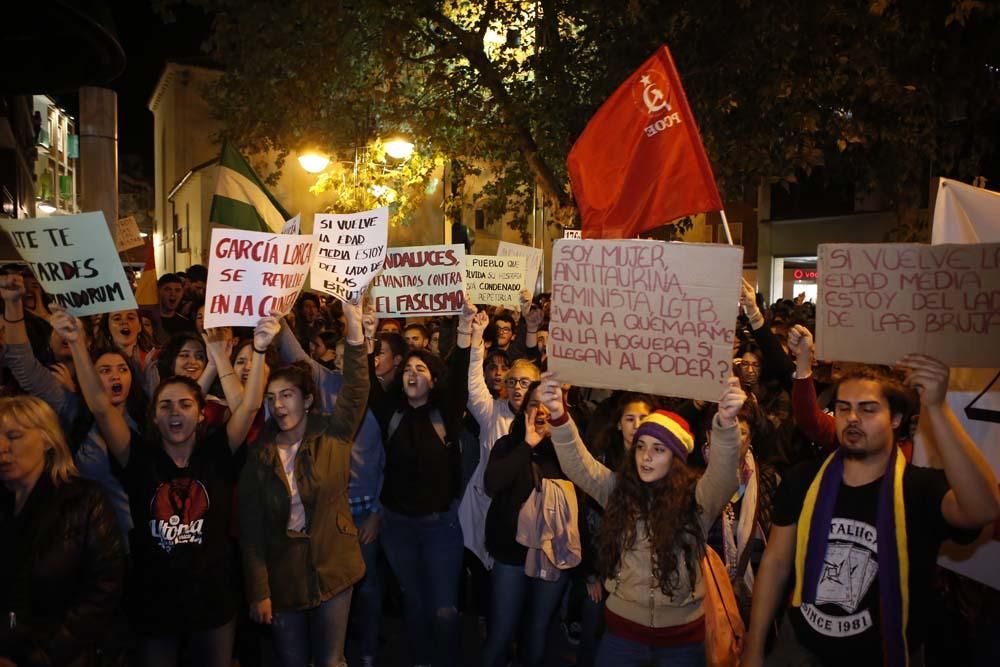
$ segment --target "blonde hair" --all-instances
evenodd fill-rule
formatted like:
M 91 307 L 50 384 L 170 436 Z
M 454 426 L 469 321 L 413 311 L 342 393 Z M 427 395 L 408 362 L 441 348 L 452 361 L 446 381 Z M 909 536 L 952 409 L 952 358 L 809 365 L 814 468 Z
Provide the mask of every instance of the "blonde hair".
M 515 374 L 516 371 L 521 370 L 532 375 L 535 381 L 540 380 L 541 371 L 536 365 L 527 359 L 522 357 L 515 360 L 510 366 L 504 377 L 505 380 Z
M 45 454 L 45 469 L 49 474 L 54 485 L 58 486 L 79 475 L 79 473 L 67 444 L 56 414 L 50 406 L 39 398 L 31 396 L 0 397 L 0 415 L 10 415 L 22 428 L 41 430 L 46 441 L 50 447 Z

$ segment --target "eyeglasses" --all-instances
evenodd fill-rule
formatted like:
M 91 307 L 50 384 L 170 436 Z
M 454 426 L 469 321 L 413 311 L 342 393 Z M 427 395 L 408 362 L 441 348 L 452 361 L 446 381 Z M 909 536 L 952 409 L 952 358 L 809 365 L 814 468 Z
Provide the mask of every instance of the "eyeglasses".
M 510 326 L 496 326 L 496 331 L 499 333 L 510 333 L 512 330 Z
M 507 378 L 506 384 L 509 388 L 513 388 L 517 386 L 523 389 L 527 389 L 531 384 L 533 380 L 529 378 L 515 378 Z

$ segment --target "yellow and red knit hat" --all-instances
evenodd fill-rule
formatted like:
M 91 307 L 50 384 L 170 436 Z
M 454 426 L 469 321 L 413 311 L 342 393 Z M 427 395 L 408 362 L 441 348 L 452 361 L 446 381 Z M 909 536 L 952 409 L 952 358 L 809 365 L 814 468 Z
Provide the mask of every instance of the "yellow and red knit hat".
M 694 450 L 694 439 L 689 425 L 685 419 L 675 413 L 664 410 L 657 410 L 643 419 L 635 433 L 633 442 L 637 442 L 640 436 L 645 435 L 652 437 L 666 445 L 673 453 L 686 463 L 688 455 Z

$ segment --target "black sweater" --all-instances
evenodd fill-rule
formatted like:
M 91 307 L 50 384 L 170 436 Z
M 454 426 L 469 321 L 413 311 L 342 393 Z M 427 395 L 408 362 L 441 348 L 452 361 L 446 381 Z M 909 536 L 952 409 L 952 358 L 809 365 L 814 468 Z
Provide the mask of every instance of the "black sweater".
M 487 549 L 496 561 L 509 565 L 524 565 L 528 549 L 515 541 L 520 510 L 535 487 L 536 471 L 539 485 L 542 479 L 567 479 L 560 467 L 551 441 L 547 437 L 533 449 L 522 438 L 509 435 L 497 440 L 491 452 L 484 479 L 485 491 L 492 499 L 486 520 L 485 532 Z

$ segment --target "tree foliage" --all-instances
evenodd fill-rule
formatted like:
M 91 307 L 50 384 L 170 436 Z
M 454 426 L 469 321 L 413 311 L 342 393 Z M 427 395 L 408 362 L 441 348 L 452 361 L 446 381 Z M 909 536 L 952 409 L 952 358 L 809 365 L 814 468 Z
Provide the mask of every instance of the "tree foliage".
M 537 0 L 291 0 L 159 0 L 166 11 L 178 3 L 198 5 L 216 17 L 208 49 L 227 72 L 209 96 L 229 135 L 248 151 L 276 151 L 278 155 L 311 145 L 352 153 L 391 133 L 406 132 L 424 156 L 448 156 L 453 182 L 485 164 L 495 176 L 485 191 L 492 205 L 508 212 L 530 208 L 534 185 L 558 211 L 572 210 L 564 162 L 570 147 L 603 100 L 662 43 L 670 44 L 724 197 L 739 198 L 744 187 L 787 178 L 822 165 L 828 179 L 880 190 L 902 208 L 916 204 L 915 195 L 931 173 L 969 180 L 995 165 L 1000 119 L 1000 62 L 995 45 L 1000 26 L 998 5 L 967 0 Z

